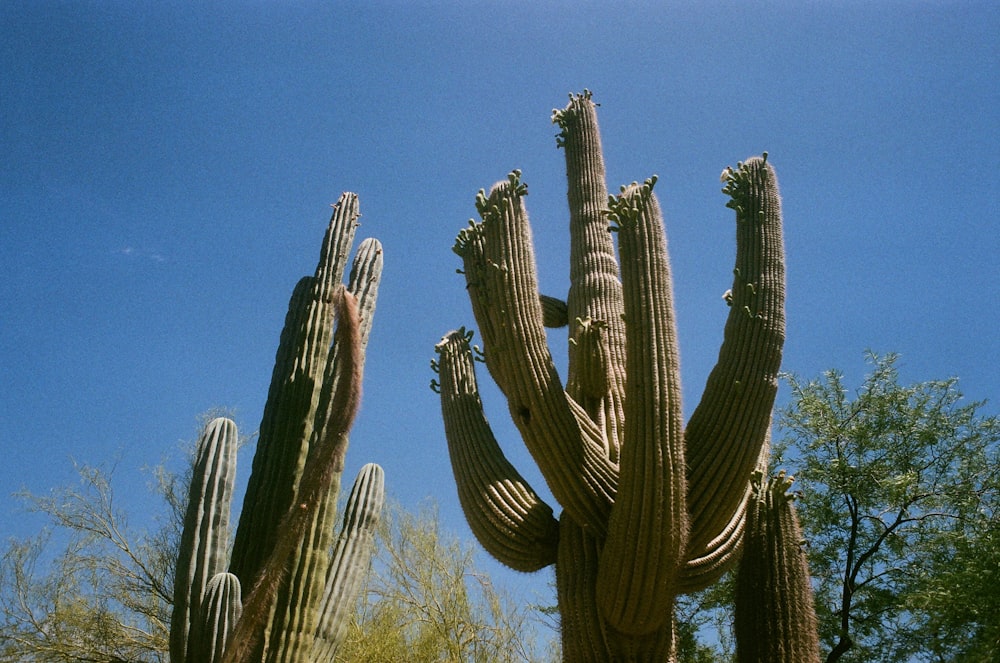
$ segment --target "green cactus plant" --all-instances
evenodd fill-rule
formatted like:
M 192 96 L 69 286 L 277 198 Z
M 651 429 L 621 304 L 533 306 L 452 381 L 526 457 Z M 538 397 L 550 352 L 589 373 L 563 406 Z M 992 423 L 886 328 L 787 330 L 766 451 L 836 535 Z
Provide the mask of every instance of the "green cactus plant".
M 192 637 L 192 649 L 204 663 L 217 663 L 223 660 L 226 645 L 233 630 L 242 613 L 242 588 L 238 578 L 233 573 L 221 572 L 212 577 L 208 585 L 201 603 L 200 629 Z
M 230 511 L 235 479 L 236 452 L 238 445 L 238 432 L 235 424 L 226 418 L 216 418 L 207 424 L 198 442 L 189 491 L 188 500 L 175 574 L 174 604 L 171 619 L 170 660 L 177 663 L 195 659 L 188 652 L 190 642 L 198 642 L 201 636 L 197 632 L 203 621 L 201 613 L 204 596 L 211 581 L 227 568 L 227 551 L 230 535 Z
M 227 558 L 229 507 L 235 463 L 236 427 L 224 418 L 211 422 L 200 442 L 179 558 L 171 636 L 171 663 L 210 661 L 286 663 L 332 659 L 371 558 L 374 534 L 384 498 L 384 477 L 378 465 L 366 465 L 358 475 L 340 532 L 336 536 L 337 502 L 350 429 L 358 407 L 364 357 L 382 271 L 382 251 L 377 239 L 364 240 L 358 249 L 346 289 L 341 284 L 360 214 L 356 194 L 344 193 L 334 208 L 315 275 L 303 278 L 293 291 L 279 345 L 248 486 L 231 556 Z
M 492 555 L 513 568 L 528 571 L 555 564 L 564 659 L 568 661 L 662 661 L 674 658 L 674 597 L 713 584 L 733 563 L 740 552 L 754 468 L 764 455 L 784 337 L 784 265 L 779 194 L 775 174 L 765 155 L 723 170 L 724 192 L 736 214 L 736 263 L 723 344 L 700 401 L 685 427 L 682 418 L 678 351 L 667 246 L 653 177 L 608 197 L 595 105 L 586 91 L 552 114 L 566 158 L 570 220 L 570 288 L 565 302 L 539 293 L 523 183 L 517 170 L 476 199 L 480 222 L 470 222 L 455 241 L 483 346 L 475 349 L 465 328 L 447 334 L 437 348 L 435 389 L 439 391 L 449 451 L 463 509 L 476 537 Z M 506 399 L 513 422 L 562 510 L 559 518 L 506 459 L 483 414 L 474 369 L 475 358 L 481 358 Z M 568 368 L 564 387 L 548 348 L 544 327 L 569 324 Z M 617 236 L 619 261 L 610 227 Z
M 802 535 L 790 490 L 793 480 L 782 472 L 768 480 L 758 471 L 752 479 L 753 493 L 748 510 L 745 539 L 737 573 L 734 623 L 739 663 L 818 663 L 820 659 L 819 642 L 813 595 Z

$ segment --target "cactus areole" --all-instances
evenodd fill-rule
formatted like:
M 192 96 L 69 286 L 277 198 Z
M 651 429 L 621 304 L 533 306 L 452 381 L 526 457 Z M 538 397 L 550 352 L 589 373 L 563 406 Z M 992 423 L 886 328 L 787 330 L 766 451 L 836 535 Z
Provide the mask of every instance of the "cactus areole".
M 533 571 L 555 563 L 565 661 L 668 661 L 674 658 L 674 603 L 677 595 L 711 585 L 735 562 L 741 548 L 754 469 L 765 454 L 784 336 L 784 259 L 778 184 L 766 153 L 723 170 L 724 191 L 736 220 L 736 255 L 732 288 L 725 298 L 730 307 L 717 363 L 689 422 L 682 421 L 679 355 L 668 253 L 655 176 L 608 196 L 596 109 L 588 90 L 552 114 L 566 159 L 570 229 L 570 287 L 565 299 L 540 295 L 525 199 L 527 187 L 517 170 L 475 199 L 479 217 L 460 232 L 456 244 L 482 344 L 474 346 L 465 328 L 447 334 L 437 347 L 435 390 L 439 391 L 450 456 L 463 510 L 477 538 L 494 557 L 516 570 Z M 506 458 L 484 415 L 473 366 L 480 358 L 506 399 L 512 420 L 562 511 L 558 517 Z M 568 371 L 563 381 L 547 346 L 545 327 L 568 325 Z

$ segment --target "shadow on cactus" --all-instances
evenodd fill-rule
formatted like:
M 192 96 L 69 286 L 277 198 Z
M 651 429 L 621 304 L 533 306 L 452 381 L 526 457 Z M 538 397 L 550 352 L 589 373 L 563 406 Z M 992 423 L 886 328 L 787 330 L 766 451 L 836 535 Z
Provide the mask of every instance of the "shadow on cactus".
M 382 270 L 382 251 L 378 240 L 368 239 L 360 244 L 346 288 L 341 284 L 360 214 L 356 194 L 344 193 L 334 208 L 315 274 L 302 279 L 294 289 L 279 344 L 250 477 L 231 554 L 227 553 L 230 540 L 230 515 L 238 435 L 234 422 L 221 417 L 210 422 L 199 440 L 177 566 L 170 643 L 171 663 L 333 661 L 337 646 L 346 633 L 357 594 L 370 563 L 375 529 L 385 496 L 382 468 L 369 463 L 359 472 L 347 502 L 339 535 L 336 531 L 337 501 L 350 429 L 358 408 L 365 351 Z
M 539 294 L 522 174 L 517 170 L 475 199 L 479 218 L 459 233 L 456 246 L 483 346 L 474 347 L 465 328 L 449 333 L 437 347 L 435 390 L 439 391 L 450 456 L 463 510 L 477 538 L 495 558 L 516 570 L 533 571 L 555 563 L 564 659 L 568 661 L 665 661 L 674 659 L 674 602 L 677 595 L 712 585 L 740 557 L 755 468 L 764 461 L 784 337 L 785 274 L 778 184 L 766 154 L 723 170 L 724 192 L 736 217 L 736 258 L 723 344 L 700 401 L 686 425 L 682 420 L 679 360 L 667 244 L 653 177 L 608 196 L 595 104 L 587 90 L 552 115 L 566 159 L 570 221 L 570 288 L 565 300 Z M 473 359 L 481 359 L 506 399 L 511 418 L 562 510 L 558 518 L 505 457 L 482 411 Z M 564 385 L 547 346 L 545 327 L 569 326 L 568 369 Z

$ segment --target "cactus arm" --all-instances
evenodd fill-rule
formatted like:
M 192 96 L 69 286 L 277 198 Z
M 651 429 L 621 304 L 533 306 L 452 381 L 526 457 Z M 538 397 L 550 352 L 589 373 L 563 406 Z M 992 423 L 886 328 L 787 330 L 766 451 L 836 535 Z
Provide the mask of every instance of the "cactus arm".
M 359 215 L 357 195 L 345 192 L 336 205 L 328 226 L 315 275 L 307 283 L 302 281 L 293 294 L 276 358 L 275 366 L 260 428 L 260 435 L 232 553 L 231 571 L 237 574 L 251 588 L 275 544 L 277 527 L 295 497 L 297 484 L 303 470 L 313 429 L 333 334 L 333 299 L 344 271 L 348 251 L 354 236 Z
M 567 178 L 567 194 L 570 218 L 570 287 L 567 299 L 569 321 L 595 321 L 603 324 L 608 364 L 613 370 L 607 384 L 601 386 L 604 396 L 603 401 L 592 403 L 586 408 L 591 418 L 604 423 L 610 461 L 616 462 L 624 412 L 624 387 L 625 327 L 623 319 L 624 305 L 614 246 L 608 227 L 608 195 L 602 148 L 595 103 L 586 89 L 582 94 L 572 94 L 565 109 L 553 110 L 552 121 L 561 128 L 556 143 L 564 149 Z M 580 370 L 580 364 L 586 361 L 585 349 L 571 345 L 568 356 L 567 392 L 580 403 L 582 394 L 594 391 L 597 387 L 586 382 L 588 372 Z M 574 337 L 579 330 L 571 328 Z
M 242 612 L 241 585 L 238 578 L 230 573 L 219 573 L 212 578 L 206 589 L 201 618 L 202 623 L 198 639 L 194 644 L 199 655 L 194 659 L 202 663 L 221 663 L 231 633 Z
M 555 562 L 558 537 L 558 525 L 549 506 L 543 502 L 505 457 L 491 430 L 483 412 L 477 386 L 468 335 L 461 329 L 447 335 L 437 347 L 442 411 L 452 466 L 462 507 L 469 525 L 479 541 L 488 552 L 505 565 L 520 571 L 536 571 Z
M 314 520 L 315 515 L 343 468 L 347 437 L 360 401 L 360 342 L 358 312 L 353 296 L 343 291 L 342 286 L 335 300 L 338 308 L 337 340 L 343 347 L 342 360 L 339 364 L 341 386 L 334 395 L 332 409 L 336 416 L 336 424 L 328 427 L 326 437 L 313 448 L 303 470 L 297 496 L 279 526 L 281 533 L 244 605 L 244 615 L 237 625 L 226 653 L 225 663 L 249 663 L 259 642 L 260 630 L 265 630 L 265 642 L 272 634 L 272 630 L 264 628 L 276 596 L 287 576 L 289 558 Z
M 574 407 L 564 391 L 546 342 L 527 215 L 522 198 L 526 191 L 516 171 L 506 180 L 494 186 L 488 198 L 481 191 L 477 204 L 484 221 L 466 229 L 460 234 L 455 250 L 462 258 L 473 310 L 483 338 L 487 367 L 505 396 L 514 422 L 557 500 L 583 524 L 603 530 L 614 494 L 617 469 L 604 452 L 603 435 L 581 409 Z
M 170 647 L 170 660 L 174 663 L 197 660 L 196 652 L 189 651 L 189 642 L 199 627 L 202 600 L 207 586 L 212 577 L 225 569 L 227 548 L 229 543 L 229 520 L 234 483 L 238 434 L 235 423 L 226 418 L 216 418 L 206 426 L 198 442 L 175 574 L 174 605 L 171 620 Z
M 749 483 L 744 496 L 729 522 L 724 526 L 715 538 L 704 546 L 700 556 L 686 559 L 678 584 L 678 593 L 692 593 L 706 588 L 718 581 L 729 570 L 739 557 L 745 532 L 747 507 L 750 496 Z
M 357 475 L 345 508 L 343 522 L 328 571 L 323 597 L 319 610 L 321 616 L 309 661 L 316 663 L 333 662 L 337 650 L 345 635 L 356 607 L 355 602 L 369 568 L 374 550 L 374 540 L 384 501 L 384 474 L 380 466 L 373 464 L 366 464 Z
M 568 311 L 566 302 L 557 298 L 545 295 L 538 295 L 542 310 L 543 323 L 546 328 L 560 328 L 568 325 Z
M 706 588 L 718 581 L 739 559 L 741 552 L 746 529 L 748 508 L 754 493 L 754 483 L 748 479 L 738 507 L 730 520 L 714 540 L 710 541 L 703 549 L 701 556 L 687 559 L 681 575 L 678 587 L 679 593 L 692 593 Z M 766 430 L 764 442 L 760 450 L 753 474 L 766 472 L 770 455 L 771 431 L 770 427 Z
M 362 350 L 366 350 L 373 322 L 374 314 L 384 263 L 383 249 L 381 244 L 377 239 L 367 238 L 360 243 L 354 260 L 349 278 L 347 289 L 354 296 L 358 303 L 360 323 L 359 335 Z
M 676 582 L 686 548 L 687 526 L 684 451 L 677 337 L 669 263 L 661 213 L 653 188 L 655 177 L 641 185 L 631 184 L 611 205 L 611 220 L 618 228 L 627 329 L 625 422 L 618 490 L 601 559 L 597 590 L 603 613 L 615 630 L 631 635 L 648 635 L 671 620 Z
M 609 417 L 613 419 L 616 415 L 613 409 L 608 408 L 608 395 L 614 380 L 616 370 L 609 349 L 607 326 L 603 321 L 577 318 L 574 323 L 575 332 L 568 342 L 576 357 L 574 383 L 567 386 L 571 404 L 578 404 L 584 413 L 578 419 L 592 421 L 596 425 L 603 452 L 610 462 L 617 463 L 620 447 L 616 431 L 608 425 Z
M 784 338 L 784 310 L 785 282 L 781 211 L 777 179 L 764 154 L 726 171 L 727 184 L 724 190 L 732 199 L 726 204 L 737 212 L 737 250 L 731 305 L 717 364 L 711 372 L 702 397 L 687 426 L 688 499 L 692 525 L 688 557 L 700 558 L 709 552 L 709 545 L 733 519 L 744 499 L 744 485 L 753 470 L 770 423 Z
M 693 593 L 706 588 L 719 581 L 738 559 L 741 552 L 746 526 L 746 499 L 716 538 L 706 545 L 702 556 L 686 560 L 677 585 L 678 594 Z
M 332 206 L 333 212 L 322 245 L 315 277 L 323 283 L 324 292 L 331 293 L 339 287 L 344 275 L 360 218 L 359 200 L 357 194 L 345 191 Z
M 782 472 L 770 480 L 762 479 L 759 472 L 754 480 L 754 495 L 748 511 L 746 538 L 737 576 L 734 625 L 739 663 L 818 663 L 820 659 L 817 627 L 811 582 L 803 544 L 802 534 L 789 490 L 793 480 Z

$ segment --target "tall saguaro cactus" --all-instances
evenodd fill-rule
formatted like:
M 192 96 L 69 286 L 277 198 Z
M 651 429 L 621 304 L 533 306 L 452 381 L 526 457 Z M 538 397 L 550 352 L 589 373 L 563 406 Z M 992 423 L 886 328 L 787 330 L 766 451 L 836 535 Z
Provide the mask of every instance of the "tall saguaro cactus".
M 513 568 L 528 571 L 555 564 L 564 656 L 567 661 L 662 661 L 674 658 L 674 597 L 713 584 L 739 555 L 754 469 L 764 454 L 784 338 L 784 266 L 779 195 L 775 173 L 764 154 L 723 171 L 724 191 L 736 216 L 736 261 L 722 348 L 700 401 L 686 425 L 682 420 L 679 356 L 666 239 L 653 177 L 608 197 L 595 105 L 586 91 L 552 114 L 566 158 L 570 220 L 570 286 L 566 301 L 540 295 L 525 199 L 528 190 L 517 171 L 476 198 L 480 220 L 461 231 L 456 244 L 482 343 L 481 356 L 507 401 L 512 419 L 563 512 L 558 518 L 505 457 L 483 414 L 474 369 L 475 352 L 465 328 L 449 333 L 437 347 L 438 390 L 459 497 L 474 534 L 492 555 Z M 569 325 L 568 368 L 564 385 L 548 349 L 544 326 Z
M 292 663 L 332 660 L 371 558 L 374 534 L 384 498 L 383 472 L 377 465 L 366 465 L 359 474 L 338 536 L 336 506 L 350 429 L 358 407 L 364 359 L 382 268 L 382 251 L 378 240 L 366 239 L 359 247 L 346 288 L 341 284 L 360 214 L 356 195 L 346 192 L 334 207 L 315 274 L 302 279 L 293 291 L 279 345 L 247 492 L 229 561 L 229 504 L 233 489 L 237 432 L 234 423 L 223 418 L 211 422 L 200 440 L 178 563 L 171 633 L 171 663 L 230 662 Z

